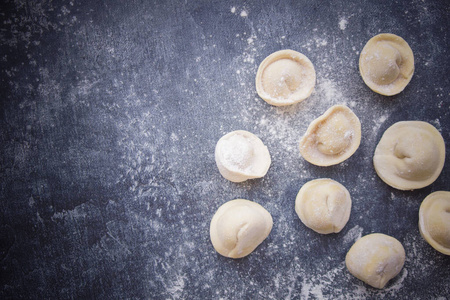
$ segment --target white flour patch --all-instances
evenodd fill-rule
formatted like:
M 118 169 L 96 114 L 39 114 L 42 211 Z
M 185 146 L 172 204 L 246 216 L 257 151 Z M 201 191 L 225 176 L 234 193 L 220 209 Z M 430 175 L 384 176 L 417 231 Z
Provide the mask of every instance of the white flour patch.
M 313 299 L 324 299 L 324 292 L 331 290 L 334 296 L 342 295 L 342 288 L 339 288 L 339 282 L 342 278 L 341 274 L 346 270 L 343 262 L 341 264 L 325 273 L 321 274 L 316 274 L 312 276 L 308 276 L 307 278 L 303 279 L 301 291 L 301 299 L 308 299 L 312 296 Z
M 407 278 L 408 274 L 408 270 L 404 267 L 403 268 L 399 275 L 398 275 L 393 279 L 391 280 L 395 283 L 393 285 L 383 290 L 384 293 L 392 293 L 392 292 L 396 294 L 398 293 L 398 291 L 402 289 L 404 280 Z
M 347 105 L 347 102 L 342 93 L 337 83 L 332 80 L 328 78 L 321 78 L 317 80 L 316 87 L 314 93 L 318 94 L 318 95 L 325 105 L 326 102 L 326 107 L 328 108 L 335 104 L 340 104 Z M 325 112 L 326 108 L 325 110 L 322 112 Z
M 63 15 L 66 15 L 70 13 L 70 11 L 66 6 L 62 6 L 61 11 Z
M 312 298 L 317 299 L 324 299 L 323 292 L 322 294 L 323 285 L 317 284 L 318 285 L 314 285 L 305 281 L 303 281 L 301 292 L 301 299 L 309 299 L 311 295 L 315 297 Z
M 379 117 L 377 124 L 381 124 L 380 125 L 382 124 L 387 120 L 388 116 L 389 115 L 383 115 Z
M 170 136 L 170 137 L 173 142 L 179 141 L 179 138 L 176 133 L 172 132 Z
M 438 130 L 438 131 L 442 133 L 442 127 L 439 119 L 436 119 L 429 122 Z
M 350 229 L 343 238 L 343 243 L 346 244 L 352 244 L 362 237 L 363 228 L 358 225 L 356 225 L 356 226 Z
M 328 45 L 328 41 L 324 38 L 315 38 L 315 42 L 316 48 L 323 47 L 327 46 Z
M 59 212 L 55 212 L 51 218 L 52 221 L 64 220 L 65 219 L 70 220 L 75 219 L 86 218 L 87 215 L 86 210 L 86 206 L 87 205 L 83 204 L 78 206 L 71 210 L 63 210 Z
M 167 288 L 167 292 L 173 296 L 173 297 L 178 298 L 180 297 L 182 292 L 183 292 L 185 285 L 186 276 L 184 275 L 179 275 L 177 274 L 173 280 L 167 283 L 166 288 Z
M 341 18 L 339 22 L 339 27 L 341 31 L 342 29 L 342 31 L 346 29 L 347 28 L 348 20 L 345 18 Z
M 372 127 L 372 136 L 375 137 L 379 132 L 381 126 L 385 123 L 389 116 L 388 114 L 383 114 L 377 118 L 378 119 L 374 118 L 374 123 Z

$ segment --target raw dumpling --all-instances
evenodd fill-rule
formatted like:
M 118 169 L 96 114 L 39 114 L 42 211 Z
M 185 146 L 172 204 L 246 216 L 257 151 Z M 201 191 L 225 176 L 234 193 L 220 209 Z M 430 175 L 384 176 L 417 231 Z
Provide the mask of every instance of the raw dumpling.
M 354 276 L 375 288 L 382 289 L 390 279 L 394 278 L 402 270 L 405 260 L 405 251 L 401 243 L 396 239 L 388 235 L 377 233 L 373 233 L 365 236 L 357 240 L 347 253 L 345 261 L 348 271 Z
M 352 201 L 348 190 L 341 184 L 331 179 L 317 179 L 308 182 L 302 186 L 296 198 L 295 205 L 295 210 L 300 219 L 306 226 L 319 233 L 323 234 L 336 233 L 341 231 L 349 219 Z
M 443 139 L 437 129 L 427 122 L 419 121 L 403 121 L 394 124 L 386 130 L 378 144 L 375 151 L 373 161 L 376 172 L 384 182 L 393 187 L 402 190 L 410 190 L 422 188 L 429 185 L 435 181 L 440 174 L 444 165 L 445 157 L 445 144 Z
M 290 105 L 302 101 L 311 95 L 315 85 L 316 76 L 314 67 L 310 60 L 304 55 L 298 52 L 291 50 L 280 50 L 266 57 L 261 63 L 258 69 L 256 77 L 256 89 L 259 96 L 268 103 L 275 106 L 281 106 Z
M 223 177 L 233 182 L 241 182 L 250 179 L 263 177 L 267 172 L 271 163 L 271 158 L 268 149 L 258 137 L 248 131 L 238 130 L 229 133 L 223 136 L 217 143 L 215 150 L 215 157 L 216 163 L 220 172 Z
M 450 255 L 450 192 L 446 191 L 438 191 L 431 194 L 425 198 L 420 207 L 419 214 L 419 229 L 422 236 L 430 245 L 438 251 L 446 255 Z
M 233 258 L 240 258 L 248 255 L 260 244 L 264 241 L 271 231 L 273 225 L 273 221 L 270 213 L 259 204 L 245 199 L 236 199 L 225 203 L 219 208 L 211 220 L 210 229 L 210 235 L 211 241 L 216 251 L 223 256 Z
M 414 58 L 413 53 L 407 42 L 399 36 L 392 34 L 384 33 L 375 36 L 368 41 L 360 54 L 359 65 L 360 72 L 363 79 L 367 86 L 375 92 L 388 96 L 394 95 L 400 93 L 405 88 L 412 78 L 414 71 Z
M 340 163 L 349 158 L 359 147 L 361 138 L 361 125 L 357 116 L 347 106 L 341 105 L 335 105 L 327 110 L 323 115 L 313 121 L 309 126 L 305 134 L 300 141 L 299 148 L 301 154 L 305 160 L 315 165 L 322 166 L 328 166 Z

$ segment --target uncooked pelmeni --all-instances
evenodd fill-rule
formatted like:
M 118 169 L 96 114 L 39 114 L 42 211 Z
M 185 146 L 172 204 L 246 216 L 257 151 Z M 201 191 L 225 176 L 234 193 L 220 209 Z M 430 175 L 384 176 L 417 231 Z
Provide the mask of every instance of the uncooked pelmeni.
M 393 187 L 402 190 L 412 190 L 422 188 L 431 184 L 437 179 L 443 169 L 445 158 L 445 144 L 443 139 L 438 130 L 429 123 L 421 121 L 402 121 L 394 124 L 385 131 L 378 144 L 375 151 L 373 161 L 376 172 L 384 182 Z
M 310 96 L 315 86 L 316 76 L 314 67 L 310 60 L 304 55 L 296 51 L 290 50 L 280 50 L 266 57 L 261 63 L 258 69 L 256 77 L 256 89 L 259 96 L 268 103 L 275 106 L 281 106 L 290 105 L 302 101 Z
M 270 154 L 267 148 L 257 136 L 247 131 L 242 130 L 238 130 L 229 133 L 220 138 L 216 145 L 215 152 L 215 157 L 216 163 L 220 172 L 223 177 L 233 182 L 241 182 L 250 179 L 263 177 L 267 172 L 270 166 L 271 162 Z
M 347 254 L 345 260 L 347 268 L 352 275 L 375 288 L 382 289 L 388 281 L 397 276 L 403 267 L 405 260 L 405 251 L 401 243 L 396 239 L 388 235 L 377 233 L 373 233 L 365 236 L 356 241 L 354 245 L 350 249 Z
M 432 193 L 425 198 L 420 207 L 419 214 L 419 229 L 422 236 L 430 245 L 438 251 L 446 255 L 450 255 L 450 191 L 438 191 L 433 193 Z
M 315 165 L 322 166 L 328 166 L 340 163 L 349 158 L 359 147 L 361 139 L 361 125 L 358 118 L 351 109 L 343 105 L 335 105 L 330 108 L 321 116 L 313 121 L 309 126 L 306 132 L 300 141 L 299 146 L 300 152 L 304 159 Z
M 213 217 L 210 224 L 210 235 L 211 241 L 216 251 L 223 256 L 233 258 L 240 258 L 248 255 L 260 244 L 265 240 L 271 231 L 273 225 L 273 221 L 270 213 L 258 203 L 243 199 L 236 199 L 225 203 L 219 208 Z
M 368 41 L 361 52 L 359 62 L 359 68 L 362 77 L 367 86 L 375 92 L 384 95 L 389 96 L 397 94 L 404 90 L 412 78 L 414 71 L 414 58 L 413 53 L 407 42 L 402 38 L 393 34 L 384 33 L 375 36 Z
M 310 181 L 303 185 L 297 195 L 295 203 L 295 210 L 300 219 L 306 226 L 319 233 L 323 234 L 336 233 L 341 231 L 349 219 L 352 201 L 348 190 L 341 184 L 331 179 L 323 178 L 325 179 L 317 179 Z

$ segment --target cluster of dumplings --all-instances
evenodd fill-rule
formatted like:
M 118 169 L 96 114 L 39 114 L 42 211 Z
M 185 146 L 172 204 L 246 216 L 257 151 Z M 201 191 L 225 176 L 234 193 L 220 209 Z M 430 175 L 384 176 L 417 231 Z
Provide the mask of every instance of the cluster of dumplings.
M 445 143 L 438 130 L 429 123 L 421 121 L 403 121 L 394 124 L 385 131 L 375 149 L 373 164 L 377 174 L 385 183 L 397 189 L 408 190 L 420 189 L 433 183 L 441 173 L 445 159 Z M 267 238 L 274 224 L 270 213 L 258 203 L 243 199 L 236 199 L 223 204 L 217 211 L 210 222 L 210 239 L 216 251 L 225 257 L 240 258 L 248 255 Z M 299 143 L 300 154 L 309 163 L 319 166 L 329 166 L 341 163 L 352 156 L 359 147 L 361 140 L 361 122 L 351 109 L 344 105 L 335 105 L 311 122 Z M 290 105 L 302 101 L 310 96 L 314 89 L 316 76 L 313 64 L 304 54 L 291 50 L 281 50 L 270 55 L 261 62 L 256 75 L 256 89 L 259 96 L 269 104 L 277 106 Z M 402 38 L 392 34 L 379 34 L 368 41 L 360 54 L 359 67 L 362 78 L 369 88 L 380 94 L 390 96 L 400 93 L 410 81 L 414 72 L 414 56 L 408 44 Z M 321 234 L 339 233 L 349 220 L 352 204 L 350 193 L 341 183 L 328 178 L 320 178 L 308 182 L 301 187 L 295 200 L 295 210 L 303 225 Z M 401 243 L 393 237 L 378 232 L 364 236 L 356 241 L 346 255 L 345 262 L 350 273 L 371 286 L 381 289 L 402 270 L 405 260 L 405 251 Z M 269 150 L 259 138 L 251 132 L 240 130 L 227 133 L 216 143 L 215 160 L 221 176 L 233 182 L 242 182 L 249 179 L 264 177 L 270 168 L 271 160 Z M 444 254 L 450 255 L 450 192 L 438 191 L 428 196 L 422 203 L 419 213 L 419 227 L 421 235 L 432 247 Z

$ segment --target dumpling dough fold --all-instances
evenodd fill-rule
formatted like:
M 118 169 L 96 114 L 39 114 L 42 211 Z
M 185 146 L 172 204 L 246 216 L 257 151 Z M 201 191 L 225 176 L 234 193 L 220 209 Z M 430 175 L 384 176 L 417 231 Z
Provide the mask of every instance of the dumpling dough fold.
M 306 226 L 319 233 L 323 234 L 336 233 L 340 232 L 349 220 L 351 209 L 351 198 L 347 189 L 340 183 L 331 179 L 325 178 L 310 181 L 303 185 L 299 191 L 295 203 L 295 210 L 300 219 Z
M 422 236 L 434 249 L 446 255 L 450 255 L 450 191 L 436 191 L 427 196 L 421 204 L 419 212 L 419 229 Z
M 271 231 L 273 224 L 273 220 L 269 212 L 258 203 L 243 199 L 237 199 L 226 202 L 219 208 L 213 217 L 210 224 L 210 235 L 211 241 L 216 251 L 223 256 L 233 258 L 241 258 L 246 256 L 252 252 L 260 244 L 265 240 Z
M 359 119 L 350 108 L 344 105 L 335 105 L 328 109 L 324 114 L 313 121 L 309 126 L 306 132 L 299 143 L 299 150 L 304 159 L 313 164 L 320 166 L 328 166 L 340 163 L 349 158 L 359 147 L 361 139 L 361 125 Z
M 365 236 L 356 241 L 354 245 L 350 249 L 347 254 L 345 260 L 347 268 L 352 275 L 370 285 L 381 290 L 386 285 L 388 281 L 398 275 L 403 267 L 405 260 L 405 251 L 401 243 L 396 239 L 387 235 L 378 233 L 374 233 Z
M 247 131 L 242 130 L 238 130 L 229 133 L 220 138 L 216 145 L 215 152 L 215 160 L 220 173 L 225 178 L 233 182 L 241 182 L 250 179 L 263 177 L 267 172 L 271 163 L 271 158 L 268 149 L 257 136 Z
M 397 94 L 404 90 L 412 78 L 414 71 L 414 58 L 413 53 L 407 42 L 402 38 L 396 35 L 387 33 L 382 33 L 371 38 L 364 47 L 360 55 L 359 64 L 360 73 L 367 86 L 375 92 L 384 95 L 389 96 Z
M 445 144 L 443 139 L 438 130 L 429 123 L 421 121 L 402 121 L 394 124 L 385 131 L 378 144 L 375 150 L 373 161 L 376 172 L 384 182 L 393 187 L 402 190 L 412 190 L 422 188 L 431 184 L 437 179 L 443 169 L 445 158 Z
M 300 102 L 309 97 L 315 87 L 316 76 L 314 67 L 310 60 L 304 55 L 296 51 L 287 49 L 278 51 L 271 54 L 262 61 L 258 69 L 255 81 L 256 83 L 256 89 L 259 96 L 268 103 L 275 106 L 285 106 Z

